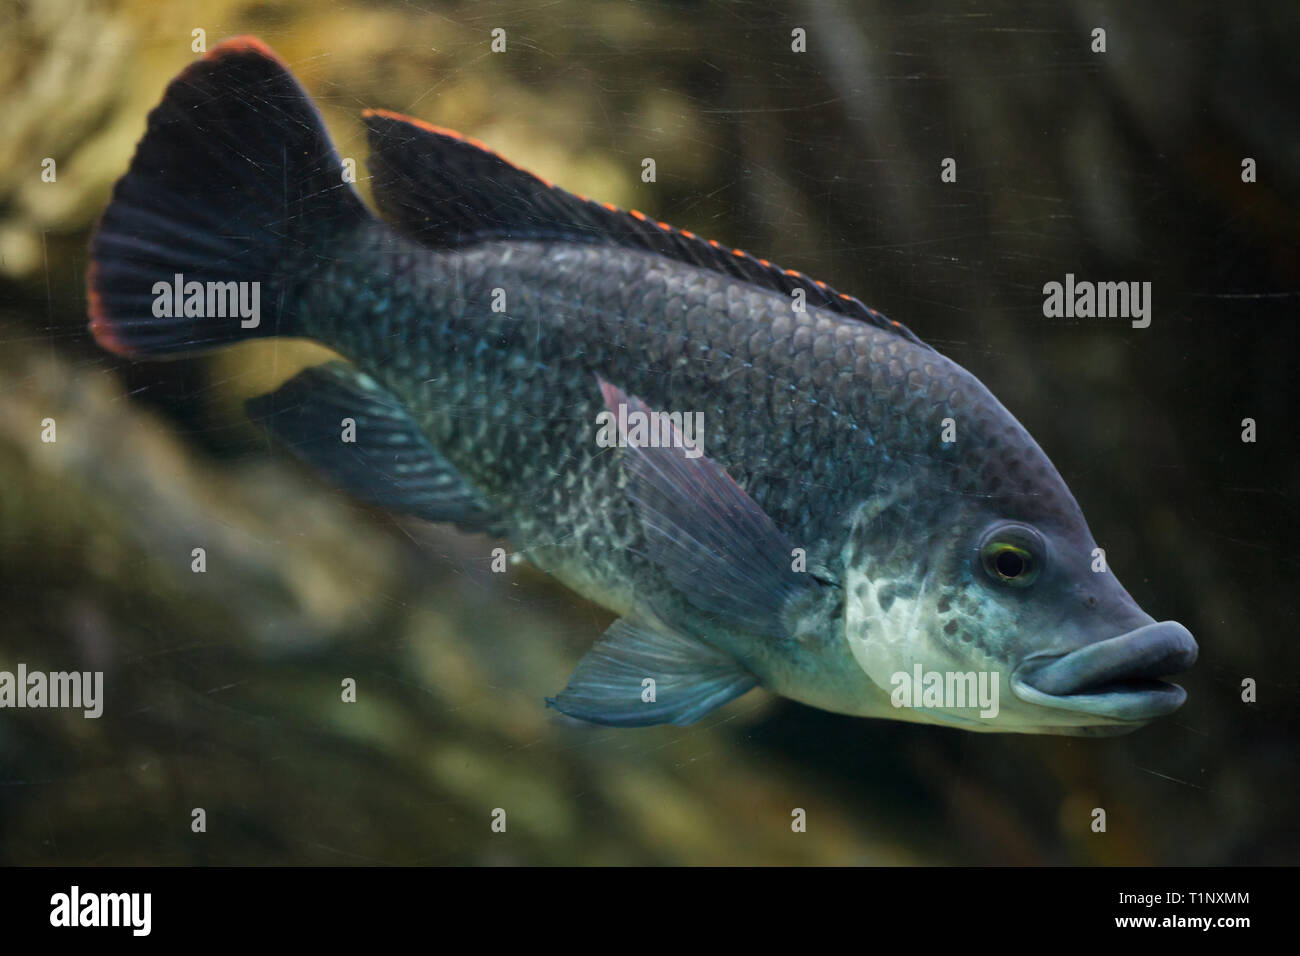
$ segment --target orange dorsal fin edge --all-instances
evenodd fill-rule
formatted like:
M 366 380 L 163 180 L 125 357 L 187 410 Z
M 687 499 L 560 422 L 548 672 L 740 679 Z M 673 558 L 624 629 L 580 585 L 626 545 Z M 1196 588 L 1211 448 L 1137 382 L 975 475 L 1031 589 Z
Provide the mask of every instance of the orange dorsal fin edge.
M 393 224 L 416 240 L 433 247 L 448 248 L 497 239 L 572 239 L 605 242 L 654 253 L 792 296 L 802 289 L 805 302 L 870 324 L 919 343 L 911 331 L 858 300 L 808 276 L 653 219 L 636 210 L 627 211 L 567 191 L 508 162 L 479 141 L 411 117 L 385 110 L 368 110 L 364 115 L 369 135 L 372 190 L 381 211 Z

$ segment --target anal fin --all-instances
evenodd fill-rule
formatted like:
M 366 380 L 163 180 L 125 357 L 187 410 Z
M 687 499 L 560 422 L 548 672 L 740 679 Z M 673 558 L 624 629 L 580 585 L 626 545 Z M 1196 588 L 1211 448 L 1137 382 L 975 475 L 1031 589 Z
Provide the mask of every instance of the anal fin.
M 326 477 L 359 498 L 379 506 L 432 521 L 453 523 L 465 530 L 502 534 L 503 519 L 424 436 L 402 402 L 374 379 L 341 360 L 304 370 L 275 391 L 247 402 L 247 413 Z M 354 441 L 344 441 L 344 418 L 354 421 Z
M 663 724 L 688 725 L 758 685 L 756 678 L 731 657 L 689 637 L 629 619 L 618 619 L 581 660 L 564 691 L 546 702 L 561 712 L 592 723 L 625 727 Z

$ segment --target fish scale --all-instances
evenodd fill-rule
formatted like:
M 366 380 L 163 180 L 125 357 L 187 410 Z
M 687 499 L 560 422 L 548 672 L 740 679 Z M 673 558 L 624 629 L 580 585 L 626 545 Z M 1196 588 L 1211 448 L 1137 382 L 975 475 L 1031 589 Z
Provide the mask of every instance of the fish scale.
M 827 385 L 837 382 L 835 353 L 818 348 L 819 341 L 864 352 L 889 353 L 888 334 L 814 309 L 781 322 L 773 314 L 792 310 L 783 298 L 689 266 L 654 263 L 662 272 L 644 297 L 625 291 L 646 270 L 645 255 L 624 250 L 543 243 L 513 243 L 508 261 L 490 244 L 461 253 L 407 248 L 387 230 L 377 229 L 307 284 L 303 321 L 320 339 L 351 358 L 422 413 L 426 431 L 466 477 L 514 516 L 529 548 L 563 537 L 590 562 L 618 561 L 619 556 L 586 547 L 587 534 L 601 534 L 632 548 L 638 542 L 624 495 L 575 500 L 565 485 L 565 475 L 618 473 L 618 458 L 595 446 L 596 414 L 603 408 L 595 385 L 598 373 L 667 408 L 705 412 L 706 447 L 794 537 L 837 551 L 834 527 L 843 535 L 847 507 L 874 479 L 872 456 L 854 452 L 866 432 L 858 421 L 902 426 L 895 435 L 880 434 L 881 448 L 912 434 L 903 419 L 871 412 L 876 387 L 791 393 L 786 385 L 800 365 L 828 369 Z M 360 262 L 385 301 L 382 323 L 349 311 L 337 300 L 335 272 L 352 268 Z M 494 313 L 489 306 L 495 287 L 518 306 Z M 394 363 L 395 354 L 412 357 L 409 369 Z M 889 377 L 889 364 L 878 360 L 871 367 Z M 708 355 L 708 362 L 691 361 L 689 351 Z M 676 315 L 697 316 L 684 329 Z

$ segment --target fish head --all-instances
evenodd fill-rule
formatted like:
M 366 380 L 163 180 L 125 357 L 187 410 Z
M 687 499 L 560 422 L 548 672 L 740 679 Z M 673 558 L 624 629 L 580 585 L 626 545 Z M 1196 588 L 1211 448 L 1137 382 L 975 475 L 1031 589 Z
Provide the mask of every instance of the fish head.
M 1034 441 L 1004 409 L 1002 424 L 993 434 L 975 434 L 978 453 L 950 453 L 947 466 L 928 476 L 899 477 L 897 488 L 908 488 L 887 505 L 871 502 L 860 510 L 845 556 L 844 633 L 857 663 L 878 687 L 890 692 L 894 718 L 952 725 L 972 730 L 1105 736 L 1128 732 L 1181 707 L 1186 691 L 1163 678 L 1188 670 L 1197 657 L 1197 644 L 1185 626 L 1173 621 L 1158 622 L 1141 609 L 1111 571 L 1066 483 Z
M 1069 513 L 1031 518 L 994 512 L 962 528 L 955 585 L 944 588 L 950 600 L 937 599 L 933 627 L 946 641 L 949 655 L 961 658 L 961 644 L 980 645 L 967 659 L 983 659 L 1002 676 L 1002 687 L 1008 691 L 993 722 L 999 730 L 1101 734 L 1126 732 L 1178 709 L 1187 697 L 1184 689 L 1163 679 L 1191 668 L 1197 656 L 1197 644 L 1188 630 L 1176 621 L 1157 622 L 1138 605 L 1110 569 L 1076 506 Z

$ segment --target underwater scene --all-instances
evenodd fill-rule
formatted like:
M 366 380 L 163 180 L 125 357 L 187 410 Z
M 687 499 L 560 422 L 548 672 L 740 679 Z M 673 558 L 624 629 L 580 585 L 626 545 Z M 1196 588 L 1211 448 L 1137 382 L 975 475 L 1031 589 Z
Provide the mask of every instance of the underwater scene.
M 1300 861 L 1298 732 L 1300 117 L 1293 3 L 915 3 L 888 0 L 451 2 L 23 0 L 0 15 L 0 864 L 11 866 L 204 865 L 1287 866 Z

